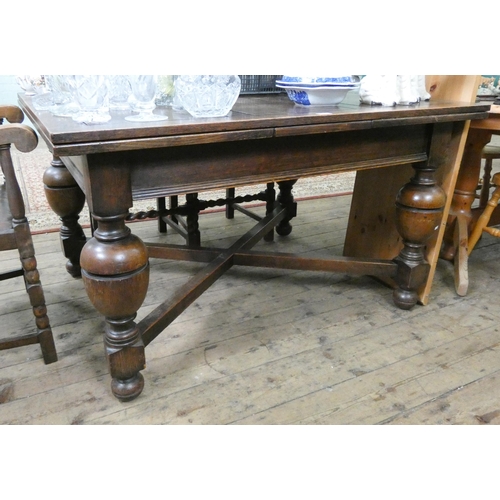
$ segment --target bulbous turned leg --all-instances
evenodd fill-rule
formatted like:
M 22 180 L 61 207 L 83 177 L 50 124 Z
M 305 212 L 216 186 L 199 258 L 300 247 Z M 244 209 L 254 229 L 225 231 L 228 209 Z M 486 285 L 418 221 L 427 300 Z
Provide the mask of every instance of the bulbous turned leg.
M 430 267 L 425 258 L 425 245 L 427 241 L 439 227 L 446 198 L 443 189 L 435 183 L 435 168 L 417 163 L 415 167 L 415 176 L 398 193 L 396 201 L 396 226 L 403 240 L 404 247 L 394 261 L 398 264 L 396 280 L 398 287 L 394 290 L 393 297 L 395 304 L 402 309 L 411 309 L 417 302 L 419 288 L 424 284 L 429 272 Z
M 292 192 L 293 187 L 297 180 L 281 181 L 278 182 L 279 192 L 277 200 L 282 206 L 286 207 L 288 214 L 276 227 L 276 232 L 281 236 L 286 236 L 290 234 L 292 230 L 292 226 L 289 221 L 296 216 L 297 210 L 297 205 L 294 201 L 294 198 Z
M 111 387 L 114 396 L 123 401 L 128 401 L 137 397 L 143 391 L 144 381 L 141 371 L 145 366 L 145 358 L 144 345 L 137 325 L 134 320 L 137 312 L 145 298 L 149 282 L 149 273 L 148 252 L 143 242 L 132 234 L 124 222 L 126 214 L 113 217 L 95 217 L 98 225 L 93 237 L 85 244 L 81 255 L 82 277 L 88 296 L 95 308 L 103 314 L 106 322 L 104 341 L 112 380 Z
M 86 241 L 86 237 L 79 223 L 79 214 L 83 208 L 85 203 L 85 195 L 63 163 L 55 156 L 49 168 L 45 172 L 43 178 L 46 198 L 52 210 L 60 217 L 62 224 L 60 231 L 60 239 L 64 255 L 68 258 L 66 268 L 70 275 L 77 277 L 81 276 L 80 261 L 80 253 Z

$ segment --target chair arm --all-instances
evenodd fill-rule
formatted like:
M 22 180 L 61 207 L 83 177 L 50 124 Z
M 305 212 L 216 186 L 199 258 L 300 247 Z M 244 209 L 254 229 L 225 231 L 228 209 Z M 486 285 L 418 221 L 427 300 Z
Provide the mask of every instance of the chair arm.
M 24 115 L 22 111 L 18 106 L 12 105 L 0 105 L 0 120 L 3 118 L 7 119 L 8 122 L 13 123 L 22 123 L 23 119 L 24 119 Z
M 15 123 L 13 124 L 7 124 L 0 126 L 0 145 L 7 145 L 14 144 L 19 151 L 27 153 L 35 149 L 38 143 L 38 137 L 32 128 L 26 125 Z

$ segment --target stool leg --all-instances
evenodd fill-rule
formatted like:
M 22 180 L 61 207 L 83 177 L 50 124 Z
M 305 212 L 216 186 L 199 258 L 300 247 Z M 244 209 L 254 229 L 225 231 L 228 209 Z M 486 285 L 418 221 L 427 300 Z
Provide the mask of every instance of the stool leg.
M 475 246 L 479 240 L 485 227 L 486 227 L 489 221 L 494 210 L 498 205 L 500 198 L 500 186 L 497 186 L 490 200 L 488 201 L 485 209 L 479 218 L 470 236 L 468 243 L 468 254 L 470 255 Z
M 479 206 L 482 210 L 486 207 L 490 194 L 491 173 L 492 169 L 492 159 L 488 158 L 485 162 L 484 175 L 483 175 L 481 192 L 480 193 L 480 199 Z

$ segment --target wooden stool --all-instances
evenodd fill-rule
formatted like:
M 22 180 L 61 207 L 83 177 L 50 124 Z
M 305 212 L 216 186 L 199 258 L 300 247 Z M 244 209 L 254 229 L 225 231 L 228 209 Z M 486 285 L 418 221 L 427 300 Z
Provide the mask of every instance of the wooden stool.
M 482 157 L 485 161 L 484 174 L 482 180 L 482 184 L 480 189 L 479 206 L 482 210 L 485 208 L 488 202 L 490 195 L 490 188 L 494 186 L 491 182 L 491 176 L 492 166 L 493 160 L 500 159 L 500 146 L 488 144 L 483 149 L 482 153 Z
M 496 237 L 500 237 L 500 229 L 489 227 L 487 227 L 494 209 L 498 206 L 500 198 L 500 172 L 494 175 L 492 181 L 492 185 L 495 186 L 495 189 L 483 212 L 480 216 L 470 236 L 468 243 L 468 254 L 470 255 L 475 246 L 479 240 L 483 232 L 486 232 Z
M 0 251 L 18 249 L 20 264 L 18 268 L 0 273 L 0 281 L 16 277 L 23 277 L 26 290 L 35 316 L 36 331 L 27 333 L 23 332 L 16 336 L 0 339 L 0 350 L 9 349 L 37 343 L 40 345 L 44 362 L 48 364 L 57 361 L 57 355 L 54 343 L 53 335 L 47 314 L 44 295 L 39 275 L 29 223 L 25 215 L 25 205 L 13 166 L 10 150 L 12 143 L 22 152 L 30 152 L 36 147 L 38 139 L 35 133 L 30 127 L 21 124 L 23 114 L 19 108 L 20 115 L 15 118 L 16 123 L 2 124 L 0 128 L 0 166 L 6 181 L 0 187 Z M 0 116 L 13 121 L 9 108 L 0 106 Z

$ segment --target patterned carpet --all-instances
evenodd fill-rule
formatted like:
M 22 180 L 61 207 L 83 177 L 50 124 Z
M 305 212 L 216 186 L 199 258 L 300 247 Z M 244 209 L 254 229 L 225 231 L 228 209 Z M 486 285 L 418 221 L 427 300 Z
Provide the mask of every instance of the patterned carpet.
M 58 216 L 52 212 L 46 201 L 43 185 L 43 173 L 53 158 L 43 143 L 38 146 L 32 153 L 21 153 L 12 148 L 13 161 L 26 204 L 26 209 L 31 228 L 34 233 L 47 232 L 58 230 L 60 224 Z M 352 191 L 354 179 L 354 173 L 349 172 L 335 175 L 320 176 L 299 180 L 292 191 L 296 199 L 312 198 L 335 194 L 348 193 Z M 135 203 L 131 211 L 144 211 L 156 209 L 156 200 L 142 200 Z M 238 194 L 252 194 L 262 190 L 262 185 L 238 188 Z M 212 191 L 203 193 L 201 199 L 215 199 L 226 196 L 224 191 Z M 89 208 L 85 207 L 81 214 L 80 222 L 83 227 L 89 227 Z

